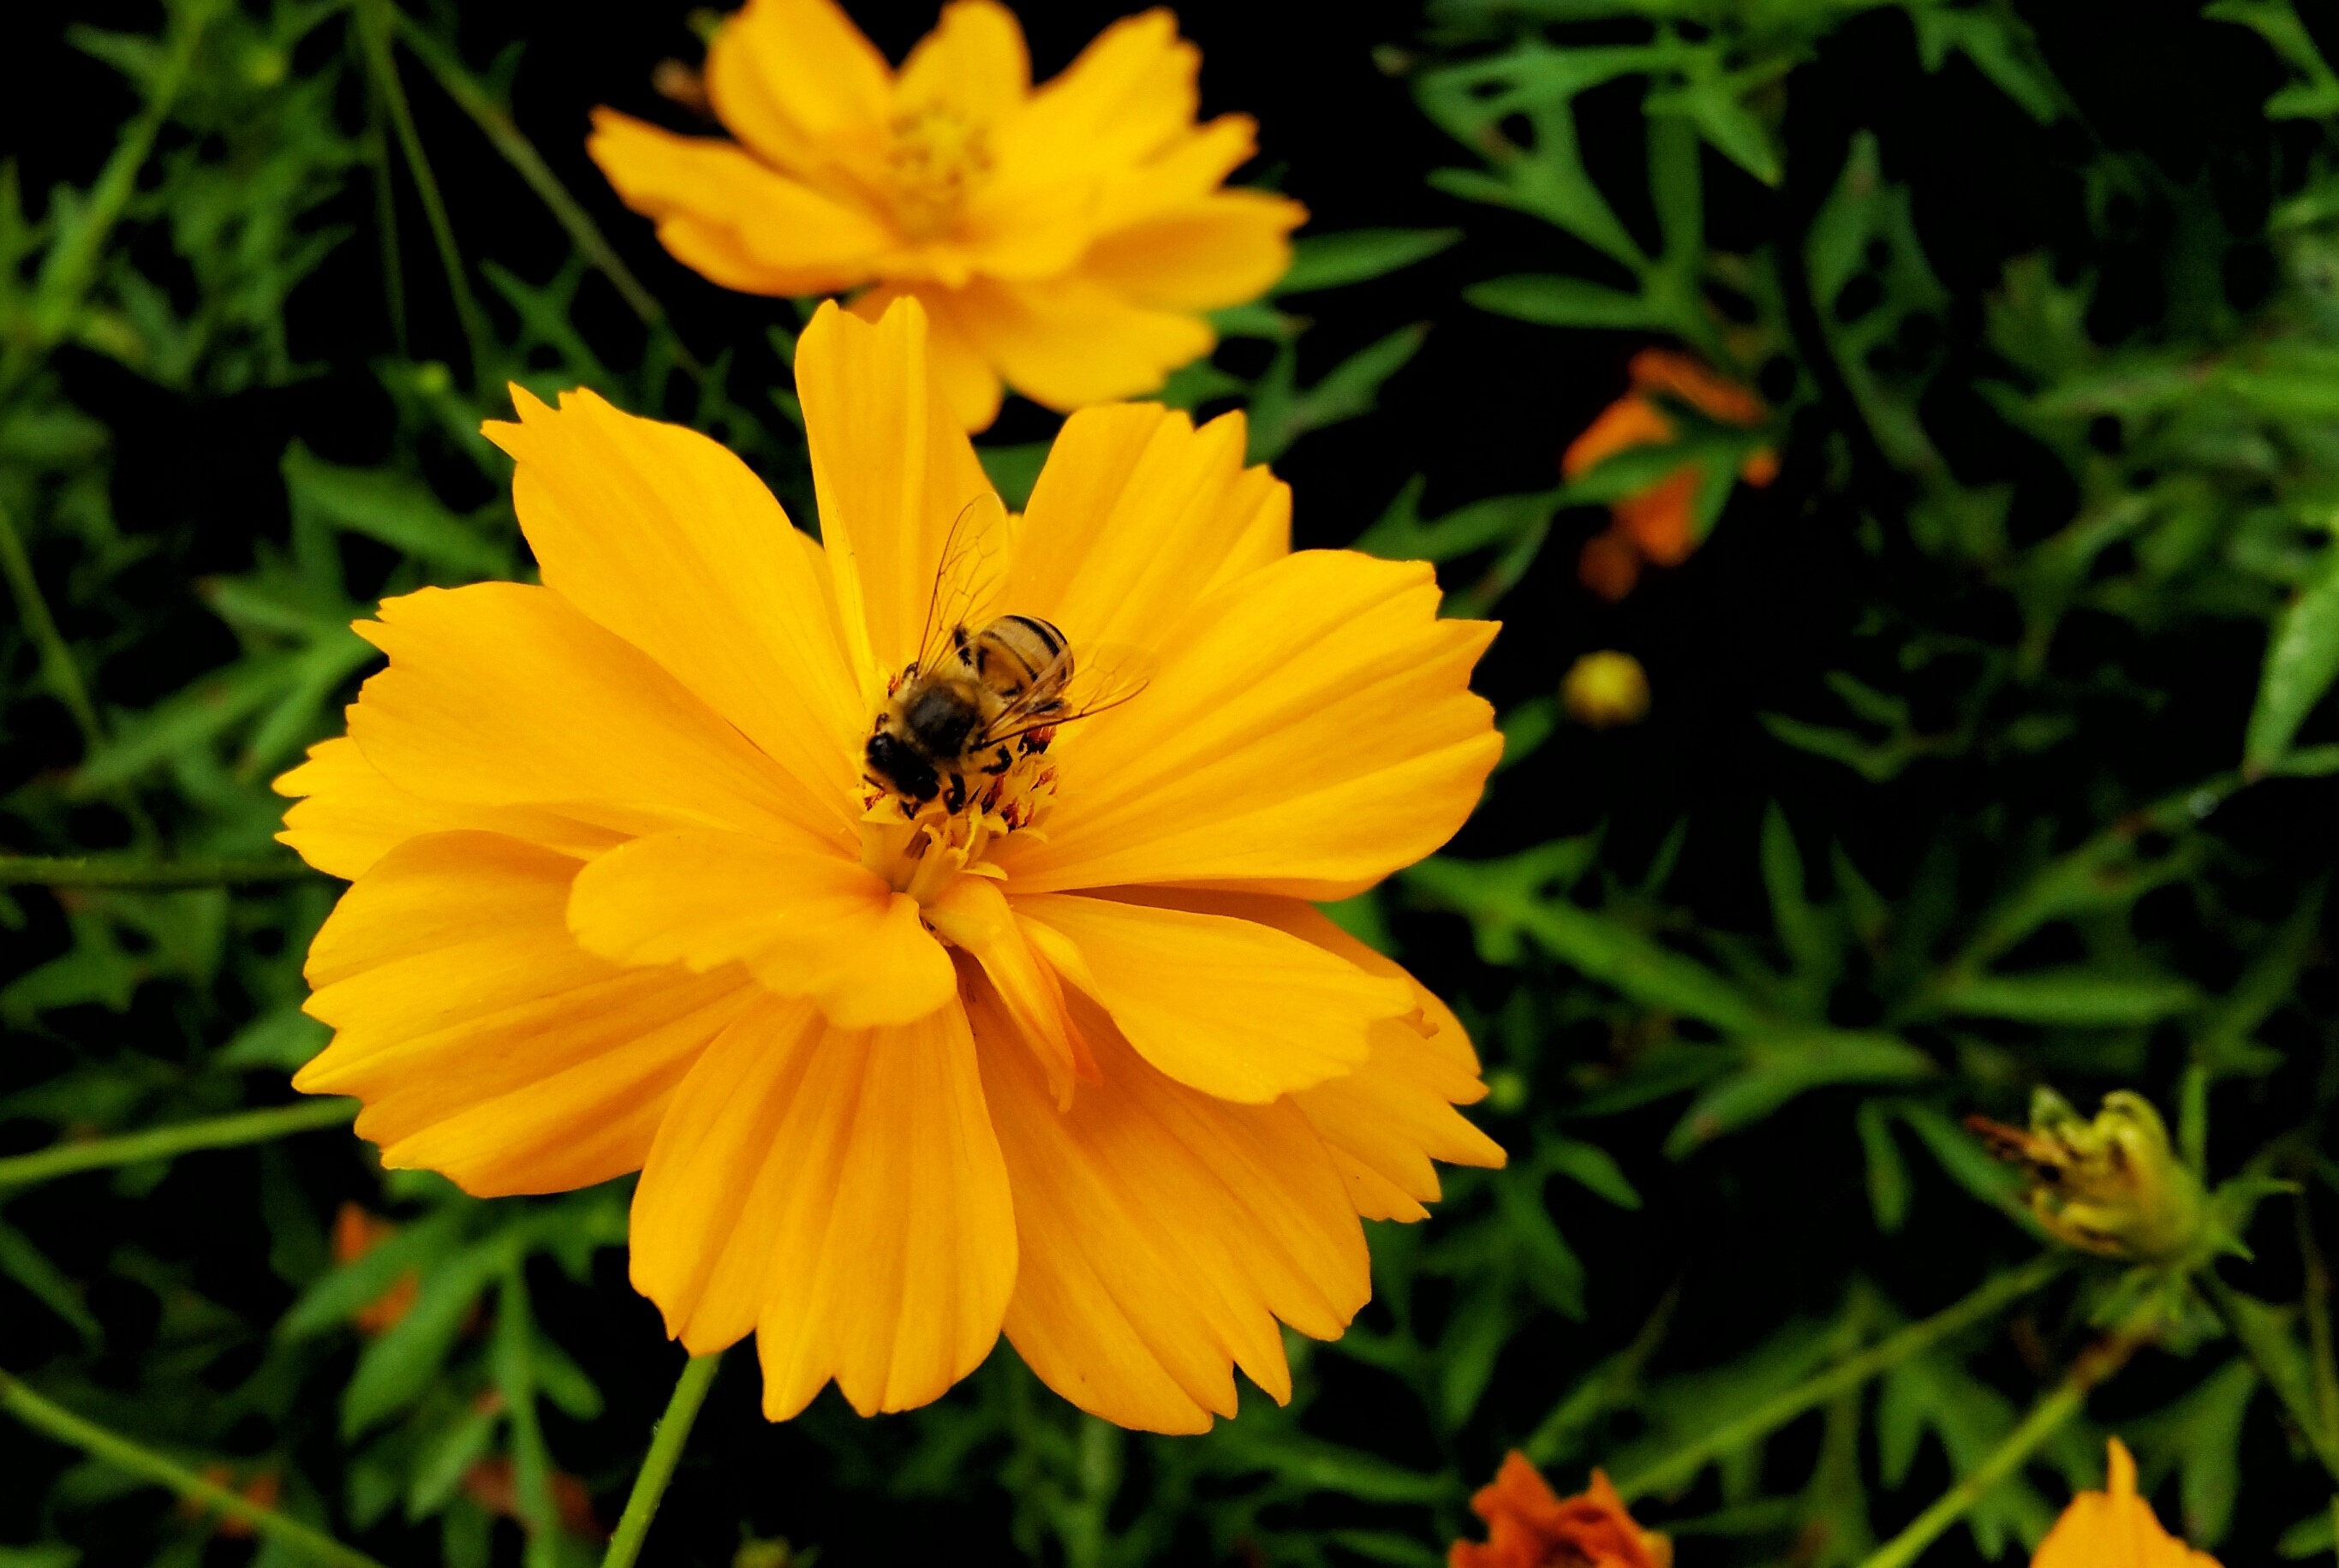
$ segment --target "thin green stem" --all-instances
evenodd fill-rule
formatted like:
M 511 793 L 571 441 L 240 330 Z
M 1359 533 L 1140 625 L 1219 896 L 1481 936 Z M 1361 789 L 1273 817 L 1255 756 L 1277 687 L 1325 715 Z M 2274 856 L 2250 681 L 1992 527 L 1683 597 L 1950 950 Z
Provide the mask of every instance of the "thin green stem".
M 376 1559 L 344 1544 L 315 1528 L 257 1504 L 194 1473 L 129 1438 L 105 1429 L 46 1399 L 13 1376 L 0 1371 L 0 1405 L 32 1429 L 131 1474 L 172 1490 L 180 1496 L 240 1521 L 264 1537 L 309 1560 L 333 1568 L 383 1568 Z
M 367 113 L 363 144 L 374 201 L 378 241 L 387 314 L 399 356 L 410 358 L 403 272 L 394 187 L 390 168 L 386 116 L 379 91 L 367 94 Z M 362 69 L 365 62 L 365 44 L 353 38 Z
M 601 1568 L 632 1568 L 685 1447 L 687 1438 L 718 1368 L 722 1352 L 690 1358 L 679 1376 L 665 1413 L 654 1431 L 650 1448 L 636 1478 L 622 1515 L 606 1552 Z
M 1758 1439 L 1950 1336 L 1986 1318 L 2047 1285 L 2069 1265 L 2068 1255 L 2050 1252 L 1988 1282 L 1942 1311 L 1902 1329 L 1741 1416 L 1716 1426 L 1698 1440 L 1617 1483 L 1618 1490 L 1629 1501 L 1692 1480 L 1704 1465 Z
M 68 710 L 82 735 L 85 753 L 94 753 L 104 739 L 99 719 L 79 668 L 42 595 L 27 552 L 7 508 L 0 506 L 0 570 L 5 570 L 22 623 L 38 647 L 43 675 L 51 691 Z
M 271 1140 L 277 1138 L 347 1124 L 356 1114 L 358 1106 L 349 1100 L 335 1098 L 311 1100 L 93 1140 L 61 1144 L 28 1153 L 0 1159 L 0 1190 L 80 1172 L 133 1164 L 203 1149 L 229 1148 Z
M 0 855 L 0 886 L 36 885 L 153 889 L 186 888 L 304 880 L 315 873 L 302 863 L 287 857 L 200 859 L 160 862 L 84 857 L 44 857 Z
M 2304 1267 L 2305 1287 L 2304 1307 L 2308 1324 L 2317 1409 L 2325 1430 L 2339 1432 L 2339 1360 L 2334 1360 L 2331 1312 L 2332 1282 L 2327 1260 L 2314 1237 L 2308 1189 L 2303 1187 L 2293 1204 L 2298 1241 Z M 2339 1552 L 2339 1494 L 2334 1494 L 2329 1504 L 2334 1527 L 2334 1552 Z
M 2235 1340 L 2258 1371 L 2262 1382 L 2275 1393 L 2293 1424 L 2305 1438 L 2330 1476 L 2339 1482 L 2339 1442 L 2319 1418 L 2311 1389 L 2302 1389 L 2287 1368 L 2295 1365 L 2293 1346 L 2275 1341 L 2283 1332 L 2246 1308 L 2235 1291 L 2216 1275 L 2214 1268 L 2203 1268 L 2194 1276 L 2195 1282 L 2234 1334 Z
M 664 307 L 630 270 L 597 224 L 559 179 L 493 90 L 466 67 L 444 42 L 401 12 L 398 18 L 399 37 L 424 64 L 449 95 L 470 117 L 503 157 L 543 202 L 586 258 L 607 277 L 645 326 L 657 327 L 667 319 Z M 696 379 L 704 376 L 704 366 L 677 341 L 676 359 Z
M 2038 1403 L 1992 1452 L 1891 1540 L 1867 1558 L 1860 1568 L 1906 1568 L 1985 1495 L 2009 1476 L 2083 1407 L 2090 1390 L 2120 1368 L 2140 1344 L 2136 1340 L 2118 1336 L 2094 1346 L 2078 1357 L 2062 1382 Z
M 412 115 L 391 49 L 394 7 L 391 0 L 358 0 L 356 14 L 359 35 L 371 78 L 395 131 L 433 236 L 460 324 L 471 353 L 473 382 L 486 373 L 492 338 L 485 317 L 471 289 L 453 229 Z

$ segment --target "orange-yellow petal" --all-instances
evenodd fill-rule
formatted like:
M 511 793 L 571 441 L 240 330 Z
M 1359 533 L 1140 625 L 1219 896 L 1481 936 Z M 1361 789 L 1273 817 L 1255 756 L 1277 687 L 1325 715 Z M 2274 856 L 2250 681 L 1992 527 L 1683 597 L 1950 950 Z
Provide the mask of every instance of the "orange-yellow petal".
M 568 925 L 585 949 L 617 963 L 681 964 L 698 973 L 737 962 L 777 995 L 809 997 L 837 1028 L 864 1028 L 905 1023 L 945 1006 L 957 985 L 950 957 L 921 922 L 915 902 L 894 891 L 853 859 L 735 833 L 685 830 L 636 838 L 599 856 L 577 876 L 568 907 Z
M 817 550 L 809 550 L 771 492 L 735 455 L 696 430 L 627 414 L 587 390 L 565 393 L 558 411 L 515 386 L 518 423 L 490 422 L 485 432 L 516 459 L 515 505 L 546 584 L 596 621 L 648 655 L 841 814 L 860 777 L 856 753 L 867 723 L 859 680 L 846 662 Z
M 893 103 L 896 113 L 935 107 L 945 108 L 971 127 L 987 127 L 1021 105 L 1030 89 L 1030 62 L 1022 31 L 1013 13 L 995 0 L 953 0 L 943 9 L 935 28 L 913 47 L 898 73 Z
M 1061 800 L 1079 804 L 1051 819 L 1045 843 L 1010 840 L 996 852 L 1016 893 L 1138 883 L 1205 884 L 1327 900 L 1348 896 L 1439 847 L 1467 817 L 1502 747 L 1487 705 L 1466 689 L 1471 668 L 1495 630 L 1490 624 L 1438 619 L 1435 576 L 1426 564 L 1381 562 L 1348 551 L 1298 552 L 1221 586 L 1162 637 L 1160 669 L 1136 700 L 1063 729 L 1055 745 Z
M 478 1196 L 557 1191 L 592 1184 L 639 1168 L 667 1099 L 702 1048 L 758 994 L 739 972 L 695 977 L 675 969 L 621 969 L 585 953 L 562 921 L 577 860 L 493 833 L 457 832 L 414 837 L 389 851 L 343 896 L 313 942 L 305 973 L 315 990 L 305 1009 L 337 1030 L 335 1040 L 295 1077 L 303 1092 L 355 1095 L 366 1103 L 357 1130 L 380 1144 L 388 1166 L 437 1169 Z
M 349 714 L 350 734 L 372 765 L 402 790 L 441 801 L 502 806 L 543 806 L 579 821 L 628 834 L 682 825 L 712 825 L 812 844 L 855 843 L 836 801 L 814 794 L 642 652 L 587 618 L 551 588 L 486 582 L 453 590 L 429 588 L 381 603 L 379 622 L 359 622 L 358 630 L 390 656 L 390 666 L 368 679 Z
M 1224 915 L 1091 897 L 1042 895 L 1014 898 L 1015 914 L 1053 967 L 1103 1007 L 1130 1043 L 1150 1064 L 1177 1081 L 1224 1100 L 1259 1104 L 1347 1072 L 1365 1061 L 1374 1024 L 1414 1011 L 1411 985 L 1367 972 L 1347 961 L 1278 929 Z
M 806 1005 L 771 1001 L 742 1019 L 711 1046 L 676 1093 L 650 1152 L 632 1210 L 633 1282 L 662 1309 L 669 1330 L 696 1354 L 717 1349 L 755 1330 L 765 1376 L 765 1413 L 775 1420 L 794 1415 L 830 1378 L 864 1415 L 929 1403 L 978 1365 L 994 1343 L 1017 1271 L 1018 1242 L 1010 1191 L 964 1013 L 953 1004 L 913 1024 L 864 1031 L 838 1031 Z
M 760 157 L 785 171 L 810 178 L 824 190 L 854 179 L 873 182 L 881 173 L 891 109 L 893 74 L 884 58 L 833 0 L 752 0 L 725 21 L 708 49 L 706 77 L 710 97 L 721 123 Z
M 759 161 L 734 143 L 711 138 L 681 136 L 607 108 L 596 109 L 587 150 L 628 207 L 658 222 L 659 239 L 678 259 L 725 287 L 753 293 L 783 296 L 838 291 L 864 281 L 893 240 L 887 224 L 851 196 L 815 189 Z
M 619 833 L 537 807 L 482 805 L 430 799 L 399 788 L 380 773 L 348 736 L 337 736 L 311 746 L 304 762 L 274 780 L 274 790 L 297 801 L 285 814 L 286 831 L 275 835 L 315 868 L 345 880 L 356 880 L 400 842 L 421 834 L 469 829 L 495 833 L 584 858 L 618 843 Z
M 970 505 L 997 498 L 957 418 L 932 384 L 925 311 L 913 297 L 895 301 L 873 326 L 830 303 L 823 305 L 799 340 L 794 361 L 823 531 L 849 651 L 863 678 L 865 712 L 873 713 L 890 676 L 916 656 L 933 597 L 937 567 L 953 523 Z
M 1199 50 L 1178 37 L 1175 18 L 1168 10 L 1158 8 L 1116 22 L 1095 38 L 1065 71 L 1035 91 L 1024 110 L 999 126 L 992 147 L 997 165 L 986 197 L 1006 205 L 1036 189 L 1105 178 L 1140 163 L 1190 129 L 1198 101 Z
M 1095 216 L 1098 232 L 1103 235 L 1189 205 L 1216 192 L 1225 178 L 1256 153 L 1256 123 L 1248 115 L 1228 114 L 1169 139 L 1143 162 L 1120 173 L 1110 182 Z
M 1215 330 L 1198 316 L 1147 307 L 1092 277 L 1079 272 L 1028 282 L 977 275 L 953 295 L 954 314 L 963 333 L 1016 390 L 1049 408 L 1066 410 L 1159 390 L 1170 372 L 1209 352 L 1216 343 Z
M 1258 191 L 1226 191 L 1103 235 L 1082 260 L 1081 271 L 1140 305 L 1169 311 L 1206 311 L 1252 300 L 1263 293 L 1288 271 L 1292 254 L 1288 234 L 1308 218 L 1307 209 L 1288 199 Z
M 1080 646 L 1115 642 L 1150 649 L 1189 612 L 1208 588 L 1288 554 L 1290 490 L 1263 466 L 1244 468 L 1246 426 L 1239 413 L 1225 415 L 1196 430 L 1186 414 L 1148 402 L 1083 409 L 1066 419 L 1029 500 L 1003 603 L 1053 621 Z
M 2109 1438 L 2107 1490 L 2078 1492 L 2036 1550 L 2030 1568 L 2218 1568 L 2216 1558 L 2193 1549 L 2162 1527 L 2148 1501 L 2137 1493 L 2135 1460 L 2118 1437 Z
M 913 293 L 927 313 L 929 365 L 933 386 L 962 427 L 971 434 L 982 432 L 996 419 L 1004 390 L 1000 376 L 959 329 L 952 312 L 951 291 L 931 283 L 915 287 L 881 283 L 854 299 L 848 308 L 854 314 L 874 324 L 896 300 Z
M 1499 1169 L 1506 1160 L 1505 1150 L 1454 1109 L 1478 1101 L 1487 1093 L 1466 1031 L 1449 1009 L 1394 962 L 1341 930 L 1313 905 L 1293 899 L 1203 892 L 1149 892 L 1150 900 L 1260 922 L 1288 932 L 1377 975 L 1404 981 L 1418 1011 L 1408 1019 L 1377 1021 L 1370 1032 L 1370 1055 L 1357 1070 L 1292 1095 L 1333 1153 L 1363 1218 L 1410 1221 L 1426 1218 L 1424 1205 L 1442 1196 L 1433 1161 Z
M 1021 1264 L 1005 1329 L 1027 1366 L 1077 1406 L 1128 1427 L 1195 1433 L 1237 1410 L 1230 1362 L 1281 1403 L 1290 1388 L 1277 1319 L 1318 1339 L 1337 1336 L 1370 1294 L 1362 1230 L 1322 1144 L 1290 1103 L 1232 1105 L 1173 1082 L 1138 1057 L 1100 1016 L 1093 1020 L 1104 1082 L 1060 1111 L 1040 1065 L 981 987 L 972 1000 L 986 1094 L 1014 1191 Z
M 958 878 L 923 912 L 936 932 L 966 952 L 978 963 L 1004 1011 L 1041 1059 L 1060 1103 L 1069 1106 L 1076 1082 L 1095 1083 L 1100 1080 L 1090 1049 L 1073 1021 L 1056 970 L 1037 953 L 995 881 L 976 874 Z

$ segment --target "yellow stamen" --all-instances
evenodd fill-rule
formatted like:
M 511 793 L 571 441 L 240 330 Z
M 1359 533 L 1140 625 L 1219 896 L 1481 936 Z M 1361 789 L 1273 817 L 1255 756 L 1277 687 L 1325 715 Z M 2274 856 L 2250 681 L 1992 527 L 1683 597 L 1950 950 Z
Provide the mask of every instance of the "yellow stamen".
M 954 228 L 969 194 L 990 172 L 992 161 L 984 128 L 970 123 L 955 107 L 943 104 L 931 104 L 897 113 L 893 123 L 893 143 L 886 154 L 893 214 L 901 232 L 913 242 L 942 238 Z

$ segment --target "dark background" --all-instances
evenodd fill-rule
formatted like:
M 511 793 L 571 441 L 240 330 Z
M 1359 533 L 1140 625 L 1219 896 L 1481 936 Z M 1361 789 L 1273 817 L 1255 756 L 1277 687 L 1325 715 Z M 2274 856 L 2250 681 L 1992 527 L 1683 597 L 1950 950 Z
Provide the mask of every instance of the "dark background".
M 1507 626 L 1480 684 L 1502 707 L 1549 689 L 1577 652 L 1616 646 L 1644 659 L 1659 695 L 1646 727 L 1546 749 L 1465 833 L 1464 851 L 1489 854 L 1606 820 L 1613 860 L 1637 866 L 1680 818 L 1692 824 L 1678 896 L 1721 926 L 1760 924 L 1761 886 L 1744 853 L 1766 801 L 1784 794 L 1841 834 L 1877 879 L 1897 888 L 1928 845 L 1910 826 L 2013 790 L 2052 799 L 2067 781 L 1944 766 L 1895 796 L 1890 819 L 1838 769 L 1769 745 L 1753 715 L 1810 706 L 1818 672 L 1844 663 L 1860 597 L 1894 591 L 1990 630 L 1998 610 L 1901 563 L 1863 561 L 1847 542 L 1862 507 L 1891 505 L 1889 478 L 1821 498 L 1811 446 L 1769 492 L 1746 493 L 1693 562 L 1609 606 L 1574 586 L 1574 546 L 1605 519 L 1574 511 L 1501 612 Z M 1247 111 L 1261 120 L 1260 176 L 1309 204 L 1313 230 L 1462 226 L 1468 241 L 1406 273 L 1299 302 L 1318 321 L 1303 349 L 1302 380 L 1425 311 L 1435 330 L 1371 416 L 1308 438 L 1278 468 L 1295 486 L 1302 544 L 1351 540 L 1416 470 L 1428 476 L 1425 511 L 1551 484 L 1559 449 L 1623 387 L 1623 361 L 1644 339 L 1531 329 L 1464 306 L 1465 282 L 1580 261 L 1568 241 L 1526 218 L 1455 202 L 1425 185 L 1428 170 L 1468 159 L 1426 123 L 1374 52 L 1412 48 L 1422 26 L 1411 5 L 1213 3 L 1179 5 L 1182 29 L 1202 47 L 1204 112 Z M 1890 176 L 1912 185 L 1927 251 L 1960 306 L 1947 327 L 1952 388 L 1985 358 L 1974 304 L 2010 257 L 2047 249 L 2064 275 L 2099 274 L 2093 325 L 2113 340 L 2169 315 L 2170 208 L 2146 199 L 2090 223 L 2079 170 L 2107 146 L 2137 161 L 2143 188 L 2206 191 L 2231 235 L 2253 233 L 2305 144 L 2267 127 L 2257 108 L 2282 76 L 2256 39 L 2179 5 L 2104 0 L 2034 8 L 2045 51 L 2082 115 L 2043 132 L 1960 60 L 1926 75 L 1900 15 L 1873 15 L 1841 28 L 1790 83 L 1788 186 L 1771 193 L 1708 155 L 1724 247 L 1801 232 L 1860 126 L 1880 132 Z M 390 347 L 361 176 L 336 217 L 360 230 L 295 300 L 295 354 L 320 366 L 315 380 L 206 404 L 179 399 L 89 352 L 60 359 L 72 396 L 114 430 L 118 515 L 163 542 L 156 585 L 248 566 L 252 537 L 283 534 L 278 459 L 291 438 L 340 462 L 377 461 L 388 448 L 391 415 L 365 365 Z M 1804 1104 L 1784 1114 L 1764 1148 L 1801 1152 L 1757 1168 L 1673 1167 L 1652 1155 L 1673 1110 L 1662 1107 L 1603 1126 L 1652 1205 L 1635 1217 L 1585 1204 L 1568 1232 L 1595 1267 L 1603 1323 L 1631 1323 L 1670 1283 L 1689 1279 L 1676 1343 L 1693 1356 L 1728 1354 L 1797 1309 L 1822 1310 L 1840 1284 L 1831 1262 L 1844 1228 L 1868 1225 L 1856 1159 L 1836 1109 Z M 718 1386 L 652 1550 L 720 1561 L 740 1521 L 824 1543 L 831 1563 L 1022 1561 L 1006 1540 L 1004 1502 L 871 1504 L 897 1442 L 889 1423 L 858 1427 L 832 1394 L 797 1425 L 768 1427 L 743 1346 Z M 474 64 L 525 39 L 515 98 L 521 123 L 704 357 L 733 343 L 751 360 L 787 303 L 724 294 L 669 260 L 582 155 L 587 111 L 598 103 L 686 127 L 647 83 L 656 60 L 698 57 L 684 5 L 468 5 L 460 32 Z M 150 27 L 145 5 L 0 9 L 0 142 L 35 204 L 54 180 L 88 181 L 133 103 L 110 68 L 61 44 L 65 24 Z M 2109 732 L 2132 778 L 2186 782 L 2198 756 L 2233 754 L 2261 645 L 2245 625 L 2154 651 L 2103 625 L 2065 656 L 2154 659 L 2170 705 Z M 614 1499 L 635 1451 L 590 1445 L 648 1426 L 672 1368 L 640 1350 L 659 1330 L 609 1252 L 596 1291 L 540 1280 L 540 1308 L 603 1384 L 615 1414 L 587 1435 L 554 1425 L 554 1446 Z M 407 84 L 466 245 L 539 278 L 566 252 L 558 230 L 457 110 L 411 67 Z M 46 1196 L 27 1228 L 66 1231 L 87 1203 L 94 1233 L 133 1224 L 165 1255 L 252 1244 L 234 1155 L 188 1159 L 134 1223 L 88 1185 Z M 2059 468 L 1955 394 L 1927 410 L 1962 480 L 2017 483 L 2017 518 L 2059 524 L 2071 498 Z M 235 647 L 192 599 L 157 592 L 153 634 L 99 672 L 101 700 L 142 705 Z M 2334 830 L 2307 786 L 2267 786 L 2226 832 L 2253 853 L 2328 861 Z M 1610 190 L 1640 189 L 1637 86 L 1587 98 L 1584 146 Z M 425 232 L 402 193 L 416 354 L 461 352 Z M 1447 995 L 1481 983 L 1456 921 L 1407 914 L 1397 924 L 1408 960 Z M 1120 7 L 1023 5 L 1037 78 L 1053 74 Z M 1966 1287 L 1974 1247 L 1877 1259 L 1896 1297 L 1938 1302 Z M 854 5 L 854 17 L 894 59 L 933 22 L 929 5 Z M 1369 1376 L 1327 1357 L 1327 1431 L 1373 1421 Z M 23 723 L 7 752 L 7 785 L 70 757 L 70 733 Z M 2266 259 L 2246 242 L 2217 246 L 2212 276 L 2236 308 L 2265 291 Z M 1519 1382 L 1532 1391 L 1614 1346 L 1566 1343 Z M 320 1159 L 311 1176 L 321 1203 L 360 1189 L 345 1161 Z M 1040 439 L 1052 421 L 1012 406 L 991 439 Z M 610 294 L 601 331 L 618 352 L 637 336 Z M 2309 13 L 2327 49 L 2339 43 L 2339 15 Z M 2267 1533 L 2246 1525 L 2235 1561 Z

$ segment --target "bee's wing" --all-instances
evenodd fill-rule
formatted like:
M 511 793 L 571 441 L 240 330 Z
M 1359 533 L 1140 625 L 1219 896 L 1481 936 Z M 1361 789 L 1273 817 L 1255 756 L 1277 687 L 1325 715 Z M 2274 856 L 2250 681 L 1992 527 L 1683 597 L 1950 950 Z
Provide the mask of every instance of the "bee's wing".
M 1036 730 L 1081 719 L 1125 704 L 1140 694 L 1154 676 L 1158 661 L 1147 651 L 1125 645 L 1107 644 L 1068 647 L 1031 682 L 1021 697 L 1003 710 L 984 731 L 984 744 L 997 744 Z M 1071 672 L 1067 679 L 1062 673 L 1068 666 Z
M 1010 559 L 1010 520 L 997 494 L 986 491 L 968 502 L 954 519 L 939 558 L 926 622 L 919 642 L 919 669 L 930 672 L 952 653 L 952 634 L 994 605 L 1004 584 Z

